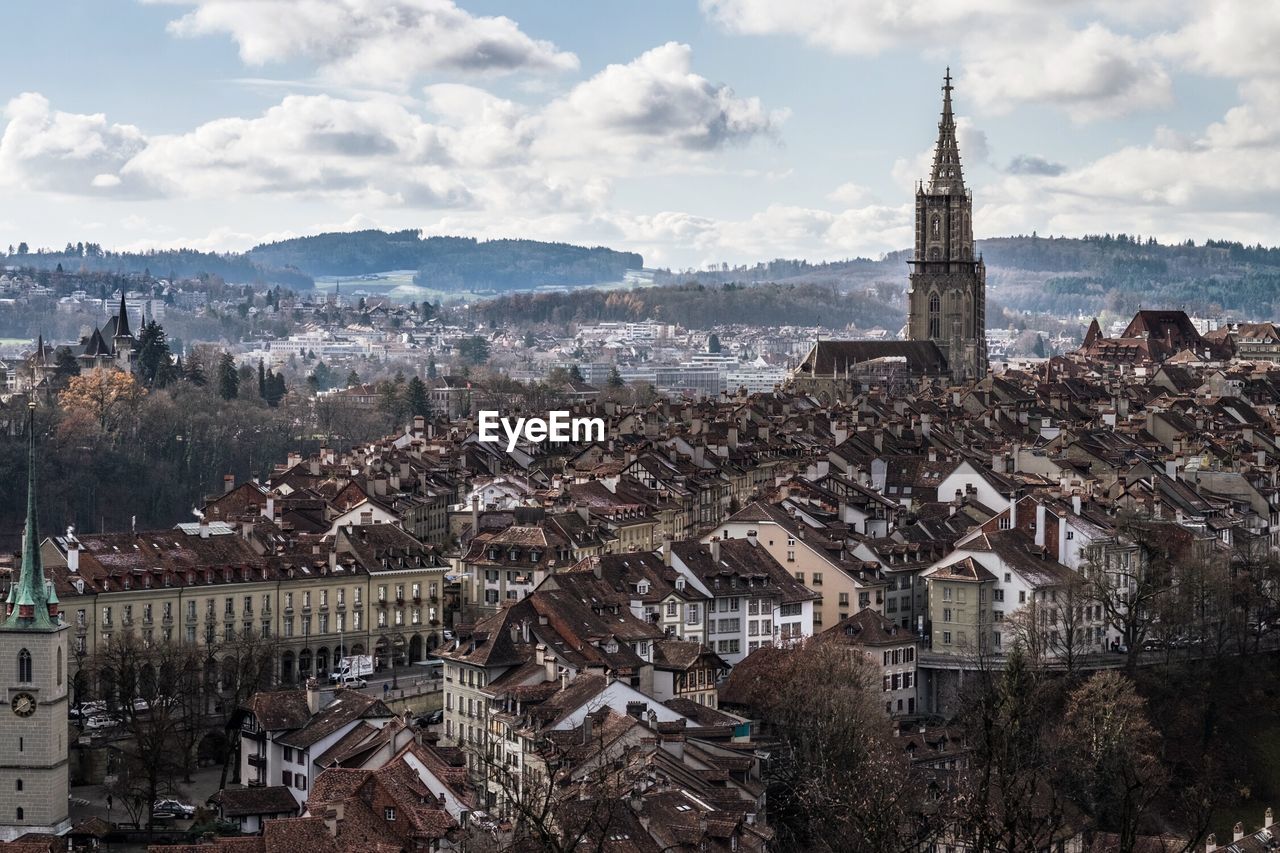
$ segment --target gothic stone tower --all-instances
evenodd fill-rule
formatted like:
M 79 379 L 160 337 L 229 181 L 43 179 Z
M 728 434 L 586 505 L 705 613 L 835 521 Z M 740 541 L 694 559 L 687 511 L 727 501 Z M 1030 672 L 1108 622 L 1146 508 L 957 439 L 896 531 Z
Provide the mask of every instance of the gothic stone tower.
M 68 786 L 67 629 L 60 618 L 58 600 L 52 585 L 44 576 L 36 518 L 34 402 L 28 416 L 29 450 L 28 504 L 20 575 L 11 585 L 0 625 L 0 686 L 6 688 L 0 713 L 0 839 L 10 840 L 28 832 L 60 833 L 69 827 Z
M 947 358 L 953 380 L 962 381 L 985 377 L 988 369 L 985 329 L 985 265 L 980 257 L 975 257 L 972 229 L 972 198 L 964 185 L 951 99 L 951 78 L 948 70 L 943 87 L 944 99 L 931 176 L 927 186 L 919 185 L 916 194 L 915 243 L 910 268 L 908 339 L 918 341 L 933 341 Z

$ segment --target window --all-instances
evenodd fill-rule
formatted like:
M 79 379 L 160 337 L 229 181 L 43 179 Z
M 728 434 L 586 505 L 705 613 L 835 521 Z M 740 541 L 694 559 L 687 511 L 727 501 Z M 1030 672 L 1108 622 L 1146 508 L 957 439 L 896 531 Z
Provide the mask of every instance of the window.
M 293 781 L 293 775 L 291 771 L 287 770 L 283 770 L 281 774 L 281 784 L 286 787 L 292 787 Z
M 293 748 L 286 746 L 283 749 L 283 761 L 293 762 Z
M 999 519 L 998 526 L 1000 530 L 1006 530 L 1010 529 L 1011 521 L 1008 515 L 1002 515 Z
M 814 572 L 812 576 L 812 582 L 814 586 L 820 586 L 823 582 L 822 573 L 818 572 Z
M 673 601 L 666 604 L 666 618 L 674 618 L 677 616 L 678 608 L 678 604 Z
M 1019 590 L 1019 603 L 1026 603 L 1026 590 Z
M 941 337 L 940 310 L 940 300 L 938 294 L 934 293 L 930 295 L 928 303 L 928 334 L 929 338 L 934 339 Z
M 297 774 L 295 777 L 295 786 L 297 790 L 304 791 L 306 790 L 306 777 L 302 774 Z
M 15 791 L 23 791 L 23 783 L 22 779 L 17 779 L 15 783 Z
M 849 602 L 849 594 L 846 592 L 839 592 L 839 606 L 844 607 L 848 606 Z
M 943 631 L 943 643 L 949 646 L 952 642 L 952 635 L 950 631 Z
M 805 573 L 802 571 L 795 571 L 795 577 L 797 581 L 803 584 L 805 581 Z
M 63 678 L 63 654 L 60 646 L 56 651 L 55 659 L 56 681 L 56 685 L 61 685 Z
M 21 683 L 27 683 L 32 682 L 33 678 L 32 673 L 32 660 L 30 652 L 24 648 L 18 652 L 18 659 L 17 680 Z
M 943 617 L 942 621 L 948 623 L 953 621 L 953 610 L 950 608 L 943 608 Z
M 942 600 L 948 602 L 953 600 L 953 592 L 952 588 L 948 586 L 944 586 L 942 589 Z
M 384 807 L 384 819 L 389 822 L 394 822 L 396 818 L 396 813 L 394 807 Z

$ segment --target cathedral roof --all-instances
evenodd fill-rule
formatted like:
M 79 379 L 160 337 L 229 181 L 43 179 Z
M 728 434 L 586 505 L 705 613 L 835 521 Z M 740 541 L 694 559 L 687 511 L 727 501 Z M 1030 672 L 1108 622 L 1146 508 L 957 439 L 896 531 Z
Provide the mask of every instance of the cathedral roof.
M 905 358 L 909 372 L 916 375 L 944 375 L 948 368 L 947 360 L 934 341 L 824 340 L 816 343 L 798 370 L 813 376 L 838 374 L 861 363 L 881 358 L 896 357 Z

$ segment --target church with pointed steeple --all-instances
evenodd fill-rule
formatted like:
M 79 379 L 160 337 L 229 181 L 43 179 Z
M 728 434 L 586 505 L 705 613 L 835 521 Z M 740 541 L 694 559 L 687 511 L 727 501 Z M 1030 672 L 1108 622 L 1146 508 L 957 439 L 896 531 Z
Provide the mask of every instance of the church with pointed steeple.
M 975 252 L 972 228 L 972 196 L 965 186 L 952 105 L 952 81 L 948 68 L 943 87 L 943 105 L 929 182 L 919 184 L 916 191 L 914 251 L 910 262 L 910 282 L 908 294 L 908 340 L 933 342 L 946 358 L 952 378 L 958 382 L 983 378 L 988 370 L 985 324 L 985 266 L 980 255 Z
M 27 423 L 29 445 L 28 500 L 19 577 L 11 580 L 0 625 L 0 683 L 7 689 L 0 715 L 6 717 L 0 725 L 0 840 L 11 840 L 28 832 L 61 833 L 69 827 L 69 782 L 67 628 L 60 615 L 58 598 L 51 582 L 45 577 L 40 552 L 36 500 L 34 404 L 30 404 Z
M 124 290 L 122 288 L 118 310 L 100 330 L 96 328 L 82 343 L 82 350 L 78 355 L 82 369 L 113 366 L 126 371 L 132 371 L 138 342 L 131 329 L 126 303 Z

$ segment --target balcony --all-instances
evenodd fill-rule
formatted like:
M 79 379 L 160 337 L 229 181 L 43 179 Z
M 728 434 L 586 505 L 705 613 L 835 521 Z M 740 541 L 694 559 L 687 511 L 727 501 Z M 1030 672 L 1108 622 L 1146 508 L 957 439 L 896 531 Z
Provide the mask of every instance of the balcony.
M 253 753 L 248 756 L 248 764 L 253 767 L 258 768 L 265 768 L 267 763 L 266 758 L 264 755 Z

